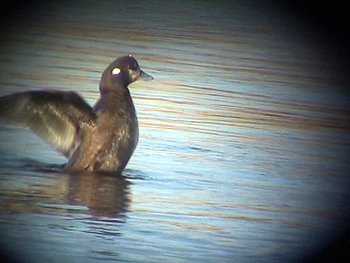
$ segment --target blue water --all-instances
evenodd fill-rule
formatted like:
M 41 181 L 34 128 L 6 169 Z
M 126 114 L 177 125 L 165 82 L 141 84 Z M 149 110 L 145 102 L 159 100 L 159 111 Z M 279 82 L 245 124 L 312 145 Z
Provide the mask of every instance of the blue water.
M 184 2 L 156 1 L 146 5 L 142 1 L 100 2 L 86 1 L 80 4 L 55 2 L 28 12 L 27 20 L 18 20 L 3 30 L 9 34 L 1 41 L 0 66 L 0 95 L 35 89 L 75 90 L 92 105 L 98 98 L 98 82 L 105 67 L 118 56 L 133 53 L 144 71 L 155 77 L 154 81 L 133 83 L 130 88 L 138 114 L 140 130 L 139 144 L 122 177 L 97 174 L 70 174 L 63 171 L 62 166 L 66 160 L 28 130 L 1 124 L 0 129 L 0 224 L 1 246 L 8 254 L 27 262 L 295 262 L 341 232 L 349 210 L 349 121 L 348 106 L 349 96 L 346 92 L 346 74 L 335 69 L 338 62 L 331 49 L 325 53 L 324 42 L 291 16 L 285 16 L 272 6 L 261 9 L 255 2 L 216 5 L 208 1 L 188 1 Z

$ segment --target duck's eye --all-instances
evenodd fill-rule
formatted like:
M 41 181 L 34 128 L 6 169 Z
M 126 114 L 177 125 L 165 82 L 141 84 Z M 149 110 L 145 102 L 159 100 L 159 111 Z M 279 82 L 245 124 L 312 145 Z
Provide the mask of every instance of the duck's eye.
M 119 74 L 121 71 L 120 69 L 116 67 L 116 69 L 115 67 L 112 71 L 112 74 L 115 75 Z

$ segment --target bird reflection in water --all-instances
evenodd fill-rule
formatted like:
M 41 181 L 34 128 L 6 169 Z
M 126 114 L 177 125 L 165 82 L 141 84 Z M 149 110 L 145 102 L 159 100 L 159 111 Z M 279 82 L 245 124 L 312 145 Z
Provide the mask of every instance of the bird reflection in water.
M 130 200 L 129 187 L 130 184 L 125 177 L 120 175 L 116 176 L 108 174 L 86 173 L 69 174 L 68 186 L 67 203 L 69 205 L 81 205 L 89 208 L 89 213 L 94 215 L 115 216 L 122 215 L 127 209 Z
M 121 174 L 111 173 L 99 173 L 85 172 L 81 173 L 67 172 L 63 171 L 61 165 L 56 165 L 43 163 L 30 159 L 18 159 L 16 163 L 7 163 L 9 172 L 10 173 L 2 175 L 3 183 L 0 184 L 0 192 L 5 194 L 0 203 L 0 209 L 4 211 L 19 212 L 24 212 L 70 214 L 89 214 L 97 216 L 119 217 L 123 217 L 129 206 L 131 196 L 129 179 Z

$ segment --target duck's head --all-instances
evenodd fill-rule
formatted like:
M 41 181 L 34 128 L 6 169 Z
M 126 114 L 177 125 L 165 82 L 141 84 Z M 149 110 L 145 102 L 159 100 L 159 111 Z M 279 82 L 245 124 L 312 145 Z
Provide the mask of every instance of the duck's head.
M 104 72 L 101 79 L 100 88 L 101 92 L 110 90 L 114 90 L 120 88 L 125 88 L 131 83 L 139 79 L 151 80 L 154 78 L 143 71 L 140 68 L 137 61 L 130 55 L 128 56 L 120 57 L 111 63 Z

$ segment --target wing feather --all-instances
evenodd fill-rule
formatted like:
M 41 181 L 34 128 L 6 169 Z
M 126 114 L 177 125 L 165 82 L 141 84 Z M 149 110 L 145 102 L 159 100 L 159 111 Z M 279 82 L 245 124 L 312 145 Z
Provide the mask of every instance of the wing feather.
M 74 92 L 50 91 L 28 91 L 14 94 L 2 97 L 0 97 L 0 117 L 11 124 L 23 127 L 29 128 L 35 133 L 55 148 L 69 158 L 79 142 L 79 132 L 87 126 L 95 127 L 96 115 L 94 111 L 79 95 Z

